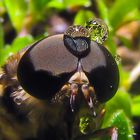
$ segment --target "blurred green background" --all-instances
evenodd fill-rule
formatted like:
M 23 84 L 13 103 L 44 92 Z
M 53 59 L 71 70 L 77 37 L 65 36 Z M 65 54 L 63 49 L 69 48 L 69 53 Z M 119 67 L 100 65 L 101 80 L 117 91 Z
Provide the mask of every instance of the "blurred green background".
M 110 31 L 108 40 L 105 43 L 105 47 L 107 47 L 110 51 L 116 60 L 120 71 L 120 85 L 117 93 L 106 105 L 107 110 L 103 125 L 102 127 L 105 127 L 114 125 L 118 127 L 119 131 L 119 140 L 140 140 L 140 0 L 0 0 L 0 64 L 1 66 L 5 63 L 7 58 L 21 49 L 46 36 L 61 33 L 63 33 L 68 26 L 75 24 L 85 25 L 86 21 L 96 18 L 102 18 L 108 26 Z

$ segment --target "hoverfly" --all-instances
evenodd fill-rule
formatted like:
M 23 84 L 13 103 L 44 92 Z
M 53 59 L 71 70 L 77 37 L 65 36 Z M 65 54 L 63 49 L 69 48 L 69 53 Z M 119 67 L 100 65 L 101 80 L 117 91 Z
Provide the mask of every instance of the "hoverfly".
M 100 42 L 107 39 L 107 27 L 103 26 L 101 20 L 96 19 L 89 22 L 86 27 L 79 25 L 70 26 L 64 33 L 45 38 L 22 50 L 9 58 L 7 62 L 3 67 L 0 77 L 0 83 L 3 90 L 1 93 L 1 106 L 5 107 L 4 115 L 8 114 L 4 121 L 8 121 L 12 125 L 7 127 L 10 133 L 5 133 L 2 127 L 1 131 L 3 139 L 9 139 L 13 136 L 12 140 L 25 140 L 29 139 L 42 140 L 87 140 L 104 136 L 105 135 L 109 135 L 111 140 L 117 140 L 117 129 L 114 127 L 104 129 L 100 129 L 101 124 L 105 113 L 104 104 L 115 95 L 119 82 L 119 74 L 117 65 L 111 54 Z M 94 33 L 100 28 L 101 36 L 98 36 L 98 32 Z M 84 126 L 84 129 L 80 127 L 83 122 Z

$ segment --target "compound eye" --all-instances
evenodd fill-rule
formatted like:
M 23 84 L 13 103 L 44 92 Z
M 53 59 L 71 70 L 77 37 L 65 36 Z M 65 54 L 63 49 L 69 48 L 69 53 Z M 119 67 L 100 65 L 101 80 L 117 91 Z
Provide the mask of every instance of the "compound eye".
M 62 35 L 57 35 L 46 38 L 38 42 L 31 46 L 25 54 L 24 54 L 19 63 L 17 71 L 17 76 L 19 81 L 21 85 L 24 89 L 26 91 L 33 96 L 34 96 L 41 99 L 51 99 L 62 87 L 70 78 L 76 70 L 77 66 L 78 59 L 68 51 L 64 45 L 63 40 L 63 35 L 61 34 Z
M 90 51 L 90 36 L 87 29 L 85 27 L 78 25 L 74 26 L 70 26 L 66 31 L 64 34 L 64 44 L 68 50 L 69 51 L 74 55 L 79 58 L 86 57 Z
M 91 50 L 88 56 L 82 59 L 81 58 L 81 63 L 86 74 L 89 80 L 90 84 L 94 87 L 95 91 L 98 101 L 103 102 L 105 102 L 110 99 L 114 96 L 118 88 L 119 80 L 119 74 L 118 67 L 115 60 L 112 56 L 110 52 L 103 46 L 100 45 L 93 41 L 91 41 Z

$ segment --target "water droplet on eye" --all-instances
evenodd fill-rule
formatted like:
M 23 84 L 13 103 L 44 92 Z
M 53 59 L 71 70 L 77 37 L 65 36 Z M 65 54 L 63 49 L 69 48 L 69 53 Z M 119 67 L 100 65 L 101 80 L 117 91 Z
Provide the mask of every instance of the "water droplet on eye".
M 114 57 L 117 64 L 120 64 L 121 62 L 121 58 L 117 53 Z
M 104 22 L 103 20 L 99 19 L 96 19 L 92 20 L 86 23 L 86 30 L 87 28 L 91 37 L 91 40 L 95 41 L 100 44 L 104 44 L 102 43 L 108 38 L 108 34 L 109 30 L 108 32 L 108 27 Z
M 90 40 L 91 42 L 90 38 L 89 31 L 84 27 L 80 25 L 76 25 L 72 26 L 68 27 L 68 28 L 64 33 L 64 39 L 63 37 L 64 44 L 68 50 L 69 51 L 74 55 L 79 58 L 86 57 L 90 51 Z
M 72 26 L 68 27 L 68 28 L 64 33 L 64 35 L 67 35 L 73 37 L 89 37 L 90 36 L 88 30 L 84 27 L 80 25 L 76 25 Z

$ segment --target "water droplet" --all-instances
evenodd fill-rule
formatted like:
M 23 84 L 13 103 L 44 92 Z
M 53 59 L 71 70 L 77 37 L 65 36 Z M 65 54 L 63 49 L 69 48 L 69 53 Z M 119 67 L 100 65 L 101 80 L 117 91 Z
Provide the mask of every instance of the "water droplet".
M 111 86 L 110 84 L 110 88 L 113 88 L 112 84 Z
M 86 23 L 86 28 L 88 29 L 89 33 L 91 36 L 91 40 L 95 41 L 100 44 L 104 44 L 102 43 L 108 38 L 108 34 L 109 32 L 108 27 L 104 22 L 103 20 L 97 18 L 97 19 L 92 20 Z
M 90 36 L 88 30 L 84 27 L 80 25 L 76 25 L 72 26 L 68 27 L 68 28 L 64 33 L 64 35 L 67 35 L 73 37 L 89 37 Z
M 121 58 L 117 53 L 114 57 L 117 64 L 120 64 L 121 62 Z
M 65 31 L 63 39 L 65 47 L 67 48 L 70 53 L 72 53 L 72 54 L 80 59 L 83 57 L 85 57 L 89 54 L 90 50 L 90 37 L 88 35 L 88 30 L 85 28 L 81 26 L 77 26 L 79 25 L 75 26 L 71 26 Z

